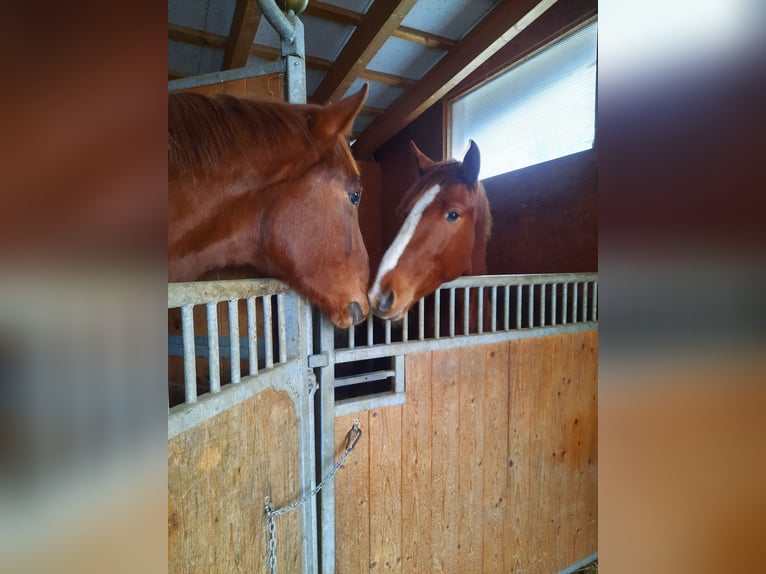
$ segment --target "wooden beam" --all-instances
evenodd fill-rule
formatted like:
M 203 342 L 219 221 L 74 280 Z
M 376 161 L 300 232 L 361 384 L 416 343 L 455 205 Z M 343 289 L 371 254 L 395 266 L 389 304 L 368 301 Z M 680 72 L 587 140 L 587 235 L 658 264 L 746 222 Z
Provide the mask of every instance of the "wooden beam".
M 224 49 L 226 45 L 227 39 L 225 36 L 168 22 L 168 38 L 172 40 L 188 43 L 201 46 L 205 46 L 217 49 Z
M 261 12 L 255 0 L 237 0 L 228 38 L 225 48 L 222 70 L 245 67 L 260 21 Z
M 304 14 L 315 17 L 336 22 L 345 25 L 357 26 L 364 16 L 363 14 L 316 0 L 311 0 Z M 456 41 L 449 38 L 404 26 L 400 26 L 393 31 L 392 36 L 433 48 L 447 51 L 455 45 Z
M 224 36 L 175 24 L 168 23 L 168 37 L 174 40 L 197 45 L 210 47 L 216 49 L 224 49 L 228 38 Z M 407 88 L 413 85 L 415 81 L 406 77 L 369 70 L 363 70 L 359 77 L 363 79 L 397 87 Z M 250 48 L 251 54 L 266 60 L 277 61 L 282 55 L 278 48 L 257 44 L 252 44 Z M 307 68 L 326 72 L 332 65 L 331 61 L 322 58 L 307 56 L 306 61 Z
M 486 60 L 499 50 L 554 4 L 556 0 L 503 0 L 419 81 L 397 100 L 362 133 L 353 148 L 355 156 L 359 159 L 368 159 L 373 152 L 442 97 Z
M 322 103 L 334 101 L 340 98 L 360 75 L 370 61 L 415 4 L 416 0 L 376 0 L 365 15 L 313 94 L 314 99 Z

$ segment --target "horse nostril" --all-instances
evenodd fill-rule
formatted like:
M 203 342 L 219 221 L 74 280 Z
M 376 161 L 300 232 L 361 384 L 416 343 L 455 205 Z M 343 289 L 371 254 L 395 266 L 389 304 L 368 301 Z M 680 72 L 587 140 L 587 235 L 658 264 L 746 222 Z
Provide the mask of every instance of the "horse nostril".
M 353 324 L 355 325 L 359 323 L 364 319 L 364 315 L 361 307 L 358 302 L 354 301 L 354 302 L 350 303 L 348 309 L 351 316 Z
M 378 303 L 378 310 L 382 312 L 386 312 L 390 310 L 392 306 L 394 299 L 394 294 L 392 290 L 389 290 L 385 293 L 381 294 Z

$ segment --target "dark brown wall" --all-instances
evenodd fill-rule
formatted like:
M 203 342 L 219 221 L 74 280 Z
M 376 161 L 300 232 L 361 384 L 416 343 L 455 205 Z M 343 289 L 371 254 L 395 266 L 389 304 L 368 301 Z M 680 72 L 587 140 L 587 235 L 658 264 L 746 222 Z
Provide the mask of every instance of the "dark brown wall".
M 488 247 L 488 274 L 512 273 L 597 271 L 597 148 L 594 149 L 484 180 L 494 220 L 493 234 Z M 380 240 L 370 238 L 371 272 L 375 274 L 380 257 L 395 235 L 399 224 L 396 208 L 408 187 L 415 181 L 417 173 L 408 142 L 413 140 L 423 152 L 434 160 L 444 158 L 444 140 L 445 102 L 541 47 L 567 30 L 597 14 L 597 3 L 593 0 L 572 0 L 555 5 L 450 93 L 377 150 L 374 156 L 381 173 L 379 208 Z

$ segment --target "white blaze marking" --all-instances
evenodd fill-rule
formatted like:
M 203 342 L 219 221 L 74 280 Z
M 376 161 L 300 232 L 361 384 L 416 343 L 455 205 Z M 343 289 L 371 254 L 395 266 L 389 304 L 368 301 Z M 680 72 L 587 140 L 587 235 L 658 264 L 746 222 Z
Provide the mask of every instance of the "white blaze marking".
M 441 190 L 440 185 L 434 185 L 425 192 L 417 201 L 407 216 L 395 239 L 386 252 L 383 257 L 373 286 L 369 293 L 369 299 L 372 300 L 380 294 L 380 282 L 385 275 L 390 271 L 395 268 L 401 256 L 412 238 L 425 210 L 434 200 Z

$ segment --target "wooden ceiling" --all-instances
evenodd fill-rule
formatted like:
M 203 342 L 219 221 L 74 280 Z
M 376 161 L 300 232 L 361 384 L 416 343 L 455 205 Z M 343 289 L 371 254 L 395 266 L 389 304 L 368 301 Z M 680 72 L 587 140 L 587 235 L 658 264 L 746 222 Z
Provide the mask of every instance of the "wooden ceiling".
M 469 0 L 373 0 L 362 14 L 343 5 L 363 5 L 366 1 L 340 0 L 323 1 L 311 0 L 301 16 L 307 35 L 315 29 L 321 31 L 320 22 L 330 22 L 354 29 L 332 60 L 312 53 L 310 43 L 306 41 L 306 60 L 307 76 L 312 72 L 321 74 L 321 79 L 312 89 L 307 84 L 309 102 L 324 103 L 339 99 L 359 80 L 391 89 L 395 95 L 377 106 L 369 100 L 362 112 L 368 116 L 366 124 L 356 130 L 355 155 L 365 158 L 437 101 L 556 4 L 556 0 L 488 0 L 472 4 Z M 198 67 L 196 74 L 244 67 L 252 57 L 264 60 L 277 60 L 281 55 L 278 47 L 255 41 L 262 19 L 256 0 L 198 0 L 185 3 L 169 1 L 168 38 L 174 42 L 198 46 L 213 53 L 224 52 L 219 70 Z M 390 38 L 396 38 L 427 54 L 434 63 L 407 74 L 386 71 L 386 67 L 399 68 L 407 62 L 395 62 L 396 58 L 412 58 L 412 50 L 393 50 L 394 57 L 380 58 L 379 53 Z M 212 30 L 215 26 L 191 27 L 177 21 L 193 21 L 193 10 L 207 9 L 206 21 L 211 21 L 210 12 L 215 9 L 226 11 L 226 2 L 233 5 L 228 36 Z M 422 26 L 403 25 L 405 20 L 417 3 L 419 14 L 437 14 L 438 10 L 450 10 L 451 19 L 444 35 L 426 29 L 438 27 L 427 18 L 409 18 Z M 194 75 L 173 70 L 175 44 L 171 41 L 169 49 L 169 79 Z M 580 5 L 572 14 L 595 12 L 595 0 L 559 3 Z M 337 41 L 337 37 L 314 39 L 314 45 Z M 369 65 L 377 55 L 379 61 L 373 66 Z

